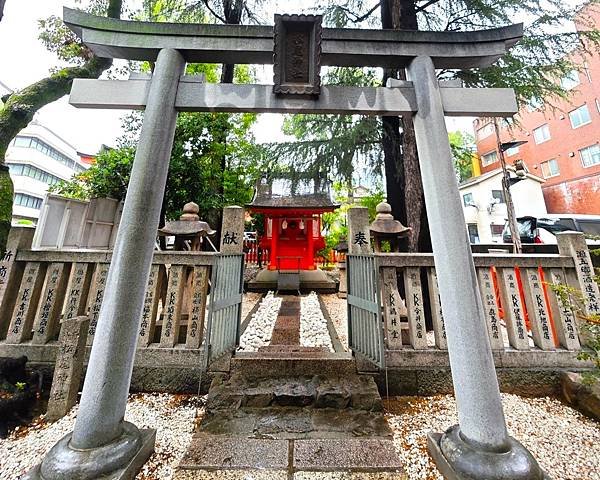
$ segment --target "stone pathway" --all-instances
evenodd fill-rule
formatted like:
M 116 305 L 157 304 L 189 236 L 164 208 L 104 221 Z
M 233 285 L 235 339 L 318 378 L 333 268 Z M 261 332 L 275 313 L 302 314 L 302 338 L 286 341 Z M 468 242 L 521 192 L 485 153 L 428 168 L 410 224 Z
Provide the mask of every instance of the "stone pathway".
M 350 354 L 331 353 L 327 347 L 304 347 L 300 345 L 300 297 L 284 296 L 269 345 L 259 347 L 258 353 L 239 353 L 232 359 L 230 375 L 215 376 L 208 395 L 205 416 L 196 431 L 174 477 L 179 480 L 189 479 L 220 478 L 286 479 L 334 474 L 355 475 L 379 472 L 387 479 L 403 479 L 402 466 L 394 447 L 392 433 L 383 415 L 382 401 L 372 376 L 357 374 L 354 360 Z

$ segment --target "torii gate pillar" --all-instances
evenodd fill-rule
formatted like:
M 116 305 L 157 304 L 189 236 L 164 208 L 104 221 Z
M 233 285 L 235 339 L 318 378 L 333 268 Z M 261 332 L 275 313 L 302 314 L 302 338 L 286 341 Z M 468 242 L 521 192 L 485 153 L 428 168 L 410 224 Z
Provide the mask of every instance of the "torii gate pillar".
M 422 179 L 435 263 L 447 335 L 449 358 L 458 410 L 459 424 L 448 429 L 443 435 L 432 433 L 428 439 L 429 451 L 441 472 L 447 479 L 526 480 L 540 480 L 545 477 L 533 456 L 519 443 L 508 435 L 489 338 L 486 334 L 485 318 L 470 246 L 465 228 L 465 220 L 453 166 L 452 155 L 445 123 L 442 100 L 434 65 L 430 57 L 420 55 L 409 64 L 408 73 L 414 85 L 418 109 L 413 118 Z

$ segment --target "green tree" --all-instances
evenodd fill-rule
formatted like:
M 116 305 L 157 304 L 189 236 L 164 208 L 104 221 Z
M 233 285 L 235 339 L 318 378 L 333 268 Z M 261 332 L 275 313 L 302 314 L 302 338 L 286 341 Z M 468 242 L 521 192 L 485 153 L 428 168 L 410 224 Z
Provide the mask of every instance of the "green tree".
M 12 209 L 14 190 L 8 169 L 5 164 L 5 155 L 10 143 L 20 130 L 26 127 L 40 108 L 59 99 L 68 93 L 75 78 L 96 78 L 112 65 L 111 60 L 97 57 L 77 40 L 56 17 L 41 22 L 42 32 L 39 37 L 49 49 L 57 54 L 60 60 L 69 62 L 72 66 L 55 68 L 48 77 L 8 96 L 0 110 L 0 253 L 5 250 L 12 217 Z M 123 0 L 92 0 L 88 6 L 92 12 L 114 18 L 120 18 Z
M 468 87 L 513 87 L 521 104 L 534 98 L 539 100 L 568 95 L 558 80 L 573 69 L 582 69 L 566 54 L 577 48 L 592 50 L 597 48 L 600 36 L 591 18 L 580 16 L 579 21 L 586 27 L 583 32 L 567 31 L 567 25 L 576 18 L 583 2 L 564 2 L 560 0 L 508 0 L 501 2 L 493 0 L 346 0 L 330 1 L 325 10 L 328 22 L 336 26 L 361 26 L 380 27 L 386 29 L 456 31 L 474 30 L 510 24 L 520 18 L 526 20 L 524 40 L 506 56 L 490 68 L 440 72 L 440 78 L 461 78 Z M 383 117 L 381 121 L 381 145 L 384 161 L 387 197 L 396 218 L 413 228 L 409 250 L 430 250 L 430 243 L 414 131 L 411 117 Z M 384 70 L 383 83 L 389 78 L 406 79 L 405 70 Z M 594 9 L 598 0 L 587 1 Z
M 458 131 L 449 132 L 449 139 L 454 161 L 454 166 L 459 182 L 464 181 L 472 177 L 473 173 L 474 141 L 474 137 L 466 132 Z

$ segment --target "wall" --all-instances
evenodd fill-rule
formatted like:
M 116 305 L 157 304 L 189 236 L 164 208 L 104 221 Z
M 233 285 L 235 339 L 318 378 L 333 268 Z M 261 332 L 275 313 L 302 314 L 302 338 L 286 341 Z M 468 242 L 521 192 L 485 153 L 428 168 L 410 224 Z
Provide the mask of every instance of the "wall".
M 490 225 L 504 225 L 508 216 L 505 202 L 491 205 L 492 197 L 492 190 L 502 190 L 501 179 L 501 173 L 498 169 L 495 173 L 489 173 L 482 177 L 477 177 L 462 184 L 459 188 L 461 198 L 466 194 L 471 193 L 475 204 L 478 208 L 471 206 L 465 206 L 463 201 L 463 208 L 467 224 L 477 224 L 480 243 L 502 242 L 499 235 L 493 236 Z M 547 213 L 540 180 L 530 177 L 511 187 L 511 192 L 517 216 L 532 215 L 541 215 Z
M 559 175 L 547 177 L 543 189 L 549 213 L 565 213 L 600 214 L 600 162 L 593 166 L 583 167 L 580 150 L 586 147 L 599 144 L 600 138 L 600 56 L 596 55 L 585 57 L 574 55 L 571 59 L 580 66 L 582 71 L 576 73 L 579 84 L 571 90 L 572 96 L 567 100 L 551 99 L 555 109 L 548 106 L 542 106 L 538 109 L 523 107 L 516 117 L 520 127 L 508 128 L 505 124 L 501 129 L 501 141 L 523 140 L 528 142 L 515 153 L 505 158 L 510 165 L 517 159 L 522 159 L 530 172 L 538 176 L 543 176 L 541 163 L 555 158 L 559 171 Z M 496 139 L 493 129 L 489 127 L 489 120 L 479 119 L 475 121 L 477 150 L 480 157 L 496 149 Z M 591 122 L 573 129 L 568 113 L 585 104 L 588 106 Z M 549 125 L 550 139 L 540 144 L 535 143 L 533 130 L 545 124 Z M 499 168 L 499 161 L 481 168 L 483 173 Z M 600 15 L 596 14 L 595 19 L 600 22 Z

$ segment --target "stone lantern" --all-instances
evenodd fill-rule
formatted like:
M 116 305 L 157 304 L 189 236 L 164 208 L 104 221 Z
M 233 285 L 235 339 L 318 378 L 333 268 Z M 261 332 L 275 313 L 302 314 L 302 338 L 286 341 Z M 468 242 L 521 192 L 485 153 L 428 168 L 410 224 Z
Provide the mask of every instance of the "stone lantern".
M 203 237 L 215 235 L 216 231 L 212 229 L 208 223 L 200 220 L 199 215 L 199 206 L 193 202 L 189 202 L 183 206 L 183 213 L 178 221 L 172 221 L 166 222 L 165 226 L 159 230 L 159 235 L 164 236 L 175 236 L 175 251 L 187 250 L 184 241 L 191 240 L 190 250 L 194 251 L 198 251 L 202 242 Z
M 374 241 L 374 248 L 375 252 L 382 252 L 382 243 L 387 240 L 390 244 L 390 252 L 400 252 L 401 239 L 408 237 L 412 229 L 403 225 L 400 221 L 394 219 L 391 206 L 385 202 L 380 202 L 376 208 L 376 218 L 370 226 L 370 231 Z

